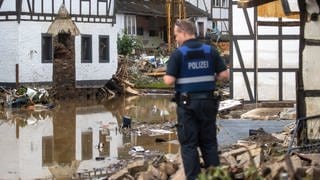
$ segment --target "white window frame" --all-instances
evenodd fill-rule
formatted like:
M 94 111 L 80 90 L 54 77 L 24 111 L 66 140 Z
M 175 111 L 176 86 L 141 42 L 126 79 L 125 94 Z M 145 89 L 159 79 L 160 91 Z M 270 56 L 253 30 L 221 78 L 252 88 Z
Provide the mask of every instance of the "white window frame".
M 125 33 L 127 33 L 129 35 L 136 35 L 137 31 L 136 33 L 136 16 L 134 15 L 125 15 L 124 18 L 124 25 Z
M 230 2 L 227 0 L 214 0 L 213 6 L 216 7 L 227 7 L 230 5 L 228 3 Z

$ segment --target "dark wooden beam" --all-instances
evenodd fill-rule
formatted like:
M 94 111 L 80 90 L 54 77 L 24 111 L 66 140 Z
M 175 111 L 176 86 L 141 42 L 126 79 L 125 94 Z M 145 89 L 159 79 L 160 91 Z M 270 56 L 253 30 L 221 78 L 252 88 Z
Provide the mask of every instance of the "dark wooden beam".
M 237 1 L 239 2 L 237 3 L 239 8 L 245 8 L 256 7 L 270 2 L 277 1 L 275 0 L 245 0 L 241 1 Z
M 3 1 L 4 0 L 0 0 L 0 8 L 1 8 Z
M 31 4 L 29 0 L 27 0 L 27 1 L 29 12 L 32 12 Z
M 21 0 L 16 0 L 16 10 L 17 20 L 20 25 L 21 15 L 22 4 Z
M 288 27 L 290 26 L 294 27 L 296 26 L 300 26 L 300 22 L 298 21 L 287 21 L 285 22 L 281 21 L 283 22 L 275 21 L 259 21 L 256 23 L 260 26 L 284 26 Z
M 312 46 L 320 46 L 320 40 L 312 39 L 305 39 L 305 45 Z

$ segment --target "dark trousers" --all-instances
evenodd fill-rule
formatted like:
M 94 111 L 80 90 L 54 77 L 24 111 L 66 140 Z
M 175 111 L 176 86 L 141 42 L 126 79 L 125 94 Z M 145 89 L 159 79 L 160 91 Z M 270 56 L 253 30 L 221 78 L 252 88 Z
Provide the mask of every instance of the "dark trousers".
M 219 166 L 218 147 L 216 133 L 216 116 L 219 104 L 219 101 L 215 99 L 190 99 L 190 102 L 186 105 L 180 104 L 182 103 L 177 103 L 178 124 L 177 129 L 178 133 L 178 137 L 181 147 L 181 152 L 185 173 L 188 180 L 195 180 L 200 172 L 200 160 L 198 152 L 198 147 L 200 148 L 203 159 L 205 164 L 205 168 L 212 166 Z

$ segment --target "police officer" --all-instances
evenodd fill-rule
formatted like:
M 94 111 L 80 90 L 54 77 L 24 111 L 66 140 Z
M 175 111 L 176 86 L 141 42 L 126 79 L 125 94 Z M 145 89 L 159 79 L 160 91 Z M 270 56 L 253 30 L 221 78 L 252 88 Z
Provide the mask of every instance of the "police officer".
M 230 77 L 226 66 L 215 48 L 198 41 L 195 37 L 196 31 L 194 23 L 188 20 L 184 19 L 182 20 L 177 20 L 174 27 L 174 33 L 178 48 L 172 53 L 168 62 L 166 74 L 163 78 L 165 84 L 170 85 L 175 84 L 176 97 L 178 121 L 177 129 L 178 137 L 181 147 L 181 152 L 185 173 L 188 180 L 195 180 L 200 172 L 200 161 L 198 151 L 199 146 L 204 162 L 205 168 L 219 165 L 218 148 L 216 133 L 216 117 L 219 104 L 219 100 L 214 94 L 216 80 L 226 80 Z

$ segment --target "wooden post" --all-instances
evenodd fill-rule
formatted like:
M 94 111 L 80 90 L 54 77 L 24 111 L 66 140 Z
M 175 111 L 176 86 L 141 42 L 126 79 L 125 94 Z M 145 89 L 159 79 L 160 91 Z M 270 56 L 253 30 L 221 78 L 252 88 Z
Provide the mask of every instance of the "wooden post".
M 16 76 L 16 89 L 19 85 L 19 64 L 16 64 L 15 68 Z

